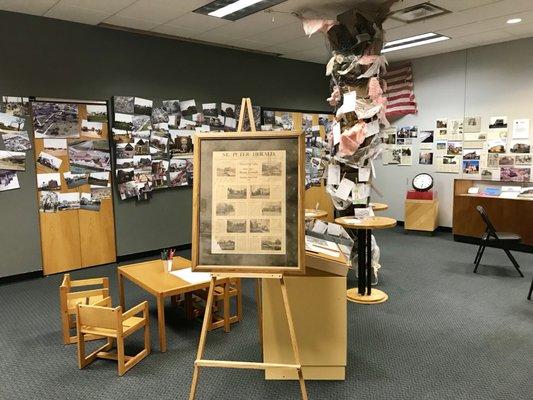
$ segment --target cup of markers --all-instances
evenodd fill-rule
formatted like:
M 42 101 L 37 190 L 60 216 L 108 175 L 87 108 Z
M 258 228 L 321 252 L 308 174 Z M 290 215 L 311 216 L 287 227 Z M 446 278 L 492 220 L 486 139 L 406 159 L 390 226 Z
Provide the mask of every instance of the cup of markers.
M 163 261 L 163 265 L 165 273 L 166 272 L 171 272 L 172 270 L 173 262 L 173 258 L 175 253 L 175 249 L 165 249 L 161 251 L 161 258 Z

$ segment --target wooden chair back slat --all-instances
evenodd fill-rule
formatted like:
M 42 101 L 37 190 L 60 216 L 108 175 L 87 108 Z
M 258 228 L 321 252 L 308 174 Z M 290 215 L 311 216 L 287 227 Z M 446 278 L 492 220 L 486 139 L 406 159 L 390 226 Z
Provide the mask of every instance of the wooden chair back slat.
M 121 315 L 121 307 L 113 308 L 103 307 L 99 306 L 79 305 L 78 308 L 79 315 L 78 324 L 81 326 L 87 326 L 97 328 L 113 329 L 118 330 L 119 328 L 119 323 Z

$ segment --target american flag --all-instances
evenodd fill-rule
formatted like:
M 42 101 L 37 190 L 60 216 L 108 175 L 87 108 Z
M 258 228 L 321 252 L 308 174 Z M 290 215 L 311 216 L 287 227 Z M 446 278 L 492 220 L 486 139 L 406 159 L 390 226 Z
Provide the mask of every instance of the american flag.
M 384 77 L 387 85 L 386 95 L 387 101 L 386 114 L 387 118 L 400 116 L 417 113 L 417 105 L 414 93 L 413 77 L 411 63 L 407 63 L 400 65 L 389 67 L 387 73 Z

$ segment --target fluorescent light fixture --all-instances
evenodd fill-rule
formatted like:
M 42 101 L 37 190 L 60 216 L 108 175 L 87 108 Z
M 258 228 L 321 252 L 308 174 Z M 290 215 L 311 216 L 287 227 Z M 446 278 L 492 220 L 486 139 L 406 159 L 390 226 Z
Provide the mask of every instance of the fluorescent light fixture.
M 507 19 L 507 24 L 516 24 L 522 22 L 522 19 L 520 18 L 513 18 L 508 20 Z
M 434 33 L 428 33 L 424 34 L 388 42 L 384 46 L 382 53 L 386 53 L 403 49 L 420 46 L 433 43 L 449 40 L 450 38 L 446 36 Z
M 214 0 L 193 11 L 194 12 L 200 14 L 232 21 L 236 21 L 245 17 L 269 8 L 288 0 Z
M 228 5 L 224 7 L 210 13 L 208 15 L 220 18 L 233 13 L 239 10 L 246 8 L 264 0 L 239 0 L 234 3 Z

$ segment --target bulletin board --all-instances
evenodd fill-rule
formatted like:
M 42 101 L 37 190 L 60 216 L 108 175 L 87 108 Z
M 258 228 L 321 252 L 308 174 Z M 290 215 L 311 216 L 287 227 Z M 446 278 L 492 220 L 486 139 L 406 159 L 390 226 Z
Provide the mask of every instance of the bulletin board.
M 43 270 L 46 275 L 115 262 L 116 256 L 114 217 L 111 183 L 112 179 L 107 108 L 107 102 L 81 102 L 52 99 L 36 99 L 31 102 L 31 115 L 33 124 L 38 193 L 39 215 Z

